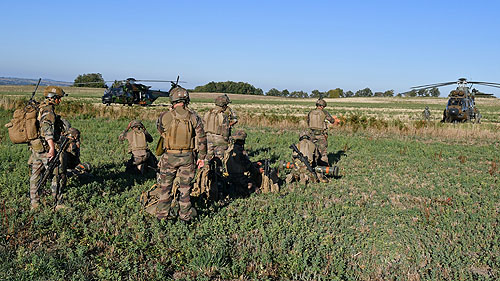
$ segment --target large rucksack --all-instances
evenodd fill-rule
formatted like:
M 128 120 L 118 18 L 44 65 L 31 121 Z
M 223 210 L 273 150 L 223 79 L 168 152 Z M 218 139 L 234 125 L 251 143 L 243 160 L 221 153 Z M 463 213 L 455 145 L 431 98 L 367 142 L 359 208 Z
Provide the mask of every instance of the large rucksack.
M 29 143 L 30 141 L 35 139 L 39 137 L 39 124 L 37 118 L 39 108 L 38 104 L 34 102 L 30 102 L 25 106 L 14 111 L 13 117 L 11 121 L 5 125 L 8 129 L 9 137 L 11 141 L 15 144 Z

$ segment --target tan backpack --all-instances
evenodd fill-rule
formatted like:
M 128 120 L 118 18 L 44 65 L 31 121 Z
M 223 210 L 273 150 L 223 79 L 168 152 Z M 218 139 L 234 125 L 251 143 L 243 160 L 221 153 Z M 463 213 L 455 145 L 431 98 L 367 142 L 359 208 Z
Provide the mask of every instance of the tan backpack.
M 223 135 L 223 130 L 222 126 L 224 122 L 224 116 L 223 112 L 219 109 L 218 108 L 214 108 L 206 113 L 204 117 L 205 127 L 205 132 L 215 134 L 219 135 Z
M 308 116 L 308 125 L 310 129 L 321 130 L 326 129 L 325 122 L 326 115 L 322 110 L 318 109 L 314 109 L 316 110 L 311 111 Z
M 134 127 L 130 133 L 129 139 L 130 150 L 133 151 L 142 150 L 146 150 L 148 147 L 146 140 L 146 136 L 144 130 L 140 129 L 135 129 Z
M 4 126 L 8 128 L 9 137 L 13 144 L 17 144 L 28 143 L 33 140 L 39 137 L 39 124 L 37 119 L 38 109 L 39 109 L 38 104 L 34 103 L 30 103 L 24 107 L 16 110 L 13 115 L 13 119 Z
M 171 110 L 170 113 L 172 117 L 169 123 L 167 128 L 162 135 L 164 148 L 168 150 L 183 150 L 194 149 L 195 145 L 195 135 L 194 126 L 191 119 L 191 111 L 186 111 L 187 113 L 182 115 L 178 113 L 174 110 Z

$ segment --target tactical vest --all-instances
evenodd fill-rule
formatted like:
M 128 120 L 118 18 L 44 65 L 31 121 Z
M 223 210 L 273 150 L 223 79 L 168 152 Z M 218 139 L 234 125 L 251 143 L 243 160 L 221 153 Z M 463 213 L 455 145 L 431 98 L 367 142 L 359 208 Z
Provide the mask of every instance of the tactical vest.
M 316 147 L 316 145 L 311 141 L 307 139 L 303 139 L 298 143 L 297 147 L 299 150 L 304 156 L 308 158 L 309 162 L 312 163 L 314 159 L 314 154 Z
M 162 125 L 165 129 L 162 135 L 163 139 L 163 145 L 164 149 L 169 150 L 193 150 L 195 147 L 195 128 L 192 119 L 192 113 L 188 110 L 182 110 L 185 112 L 178 112 L 175 108 L 163 114 L 161 121 L 162 121 Z
M 37 117 L 39 108 L 37 104 L 29 104 L 22 108 L 15 110 L 13 118 L 10 122 L 5 125 L 8 129 L 9 137 L 13 144 L 29 143 L 32 140 L 39 138 L 39 123 Z
M 309 113 L 308 118 L 308 125 L 310 129 L 318 130 L 322 130 L 326 129 L 325 118 L 326 120 L 326 115 L 323 110 L 319 109 L 314 109 Z
M 145 133 L 143 129 L 134 128 L 129 132 L 127 134 L 127 138 L 129 142 L 129 151 L 147 150 L 147 144 L 146 137 Z
M 223 109 L 219 108 L 214 108 L 205 114 L 204 118 L 205 126 L 205 132 L 220 135 L 224 135 L 224 129 L 223 124 L 224 124 L 226 120 Z

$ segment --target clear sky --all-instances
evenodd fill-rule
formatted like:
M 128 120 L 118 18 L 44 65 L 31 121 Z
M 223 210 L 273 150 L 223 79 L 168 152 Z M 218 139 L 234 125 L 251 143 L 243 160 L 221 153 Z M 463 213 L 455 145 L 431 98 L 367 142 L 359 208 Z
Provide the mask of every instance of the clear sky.
M 100 72 L 105 80 L 124 79 L 131 76 L 140 79 L 175 79 L 179 74 L 189 88 L 212 81 L 245 81 L 266 91 L 271 88 L 310 91 L 316 89 L 323 91 L 336 88 L 355 91 L 369 86 L 374 92 L 394 89 L 396 93 L 406 91 L 412 86 L 441 82 L 454 81 L 461 77 L 476 80 L 500 83 L 500 1 L 383 1 L 169 1 L 21 1 L 5 0 L 0 2 L 1 17 L 0 76 L 31 78 L 39 77 L 72 82 L 78 74 Z M 479 90 L 500 96 L 500 89 L 477 86 Z M 451 87 L 441 88 L 442 95 L 449 92 Z

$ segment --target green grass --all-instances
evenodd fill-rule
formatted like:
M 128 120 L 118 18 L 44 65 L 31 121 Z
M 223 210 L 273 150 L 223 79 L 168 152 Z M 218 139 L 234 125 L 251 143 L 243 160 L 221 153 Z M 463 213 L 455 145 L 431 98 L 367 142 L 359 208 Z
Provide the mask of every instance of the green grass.
M 330 131 L 329 150 L 333 157 L 345 152 L 337 164 L 342 168 L 342 178 L 323 184 L 283 186 L 279 194 L 265 194 L 234 200 L 225 206 L 218 204 L 207 206 L 197 205 L 201 216 L 190 226 L 174 221 L 160 221 L 142 212 L 137 197 L 155 182 L 154 173 L 143 178 L 125 173 L 124 163 L 128 158 L 126 144 L 118 142 L 117 137 L 130 120 L 98 118 L 72 113 L 71 124 L 82 131 L 82 160 L 93 165 L 94 178 L 70 179 L 65 196 L 70 209 L 57 212 L 50 211 L 50 196 L 43 197 L 44 206 L 37 212 L 29 211 L 27 159 L 30 153 L 25 145 L 10 144 L 5 127 L 0 126 L 0 211 L 2 222 L 0 232 L 0 280 L 117 280 L 172 279 L 203 280 L 224 279 L 283 280 L 435 279 L 494 280 L 500 278 L 499 171 L 493 165 L 500 166 L 499 139 L 473 145 L 460 141 L 401 135 L 379 135 L 364 131 Z M 273 158 L 275 167 L 278 160 L 290 160 L 291 152 L 288 146 L 297 140 L 298 131 L 289 129 L 243 127 L 249 134 L 246 147 L 252 159 Z M 153 120 L 144 120 L 145 125 L 157 141 L 158 137 Z M 0 125 L 9 121 L 12 111 L 0 110 Z M 66 114 L 78 109 L 68 106 L 59 108 Z

